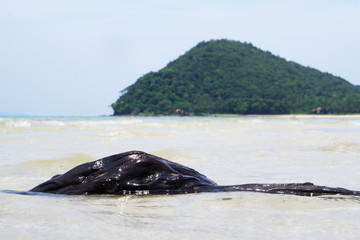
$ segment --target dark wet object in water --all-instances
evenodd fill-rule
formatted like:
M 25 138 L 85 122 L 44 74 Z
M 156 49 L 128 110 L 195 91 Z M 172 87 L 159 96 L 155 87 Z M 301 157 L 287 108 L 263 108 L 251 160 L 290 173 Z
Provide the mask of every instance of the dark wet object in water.
M 190 168 L 141 151 L 132 151 L 118 154 L 80 165 L 61 175 L 57 175 L 29 191 L 62 194 L 118 194 L 122 195 L 131 194 L 177 194 L 207 192 L 244 191 L 249 191 L 282 194 L 291 194 L 305 196 L 334 195 L 338 194 L 343 195 L 360 195 L 360 191 L 353 191 L 342 188 L 335 188 L 323 186 L 318 186 L 311 183 L 264 184 L 248 184 L 225 186 L 220 186 L 200 173 Z

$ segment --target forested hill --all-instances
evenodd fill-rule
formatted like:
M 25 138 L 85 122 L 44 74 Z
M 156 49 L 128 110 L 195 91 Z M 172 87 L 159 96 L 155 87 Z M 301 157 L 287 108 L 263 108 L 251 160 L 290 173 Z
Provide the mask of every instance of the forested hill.
M 255 47 L 251 44 L 227 40 L 212 40 L 205 42 L 201 42 L 193 48 L 157 72 L 151 72 L 138 79 L 136 83 L 125 89 L 120 97 L 112 106 L 115 115 L 154 115 L 185 114 L 192 115 L 215 114 L 273 114 L 310 113 L 317 108 L 320 112 L 339 113 L 360 113 L 360 87 L 351 84 L 342 78 L 291 62 Z

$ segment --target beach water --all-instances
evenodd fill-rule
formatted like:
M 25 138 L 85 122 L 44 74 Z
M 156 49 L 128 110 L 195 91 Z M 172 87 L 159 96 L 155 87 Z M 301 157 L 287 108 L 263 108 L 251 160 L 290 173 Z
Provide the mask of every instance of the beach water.
M 129 150 L 141 150 L 193 168 L 220 184 L 314 182 L 314 184 L 360 190 L 360 116 L 294 116 L 203 117 L 0 117 L 0 239 L 193 239 L 360 239 L 360 198 L 335 196 L 319 197 L 309 197 L 243 192 L 153 196 L 72 196 L 47 194 L 33 195 L 12 194 L 5 190 L 26 191 L 56 174 L 65 172 L 78 164 Z

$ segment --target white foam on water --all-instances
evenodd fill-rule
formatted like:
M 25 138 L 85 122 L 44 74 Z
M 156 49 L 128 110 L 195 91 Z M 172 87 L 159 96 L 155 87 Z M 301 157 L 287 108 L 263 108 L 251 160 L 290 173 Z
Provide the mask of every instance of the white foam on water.
M 360 118 L 356 116 L 253 116 L 247 117 L 134 117 L 62 118 L 0 118 L 0 172 L 0 185 L 2 189 L 27 190 L 59 173 L 63 173 L 80 163 L 131 150 L 141 150 L 194 168 L 219 184 L 227 184 L 289 182 L 313 182 L 317 184 L 360 190 L 359 160 L 360 156 Z M 145 239 L 283 239 L 355 239 L 359 237 L 360 204 L 358 198 L 320 197 L 309 198 L 293 196 L 252 193 L 219 193 L 164 196 L 47 196 L 27 196 L 0 192 L 0 236 L 5 239 L 106 239 Z

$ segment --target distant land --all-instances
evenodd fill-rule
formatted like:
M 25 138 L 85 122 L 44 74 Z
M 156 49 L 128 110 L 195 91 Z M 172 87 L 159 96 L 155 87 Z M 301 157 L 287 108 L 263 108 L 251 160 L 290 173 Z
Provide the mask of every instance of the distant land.
M 168 63 L 166 67 L 156 72 L 151 72 L 141 77 L 132 85 L 123 90 L 121 96 L 112 106 L 115 115 L 199 115 L 222 114 L 291 114 L 330 113 L 335 114 L 360 113 L 360 86 L 356 86 L 341 78 L 329 73 L 325 73 L 310 67 L 306 67 L 255 47 L 250 43 L 245 43 L 223 39 L 201 42 L 177 59 Z
M 28 115 L 23 113 L 7 112 L 0 112 L 0 117 L 19 117 L 28 116 Z

